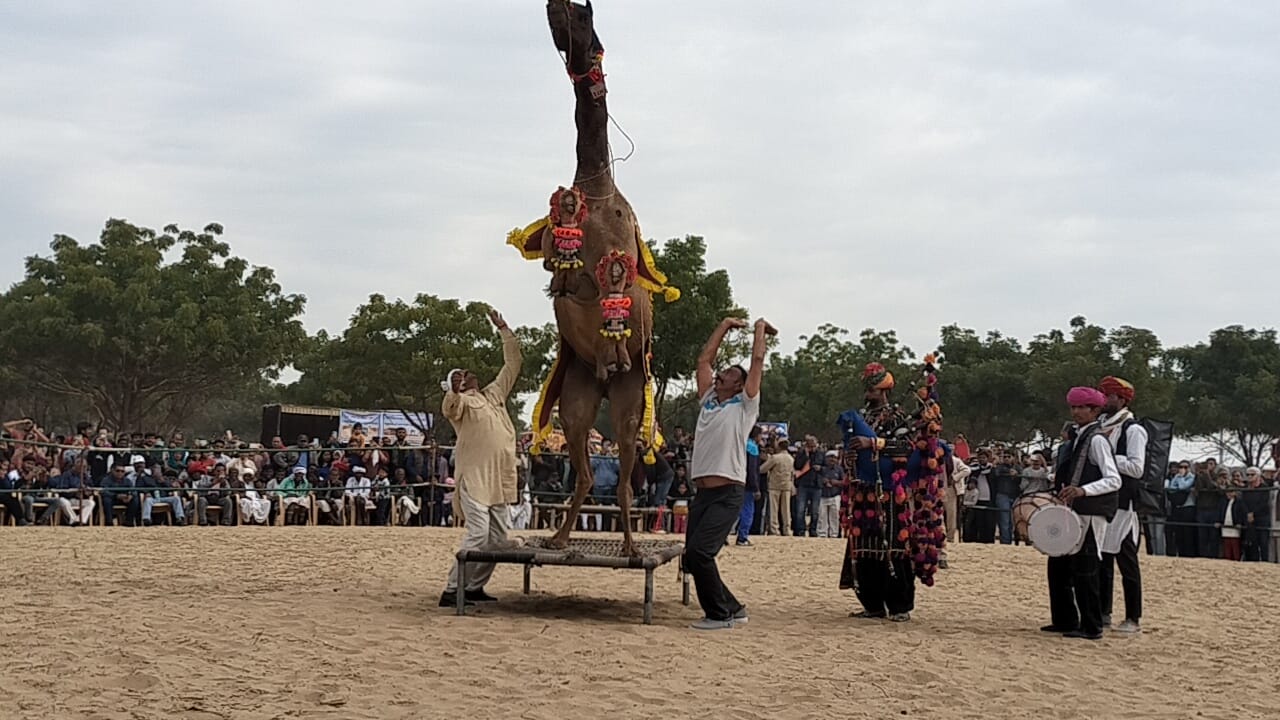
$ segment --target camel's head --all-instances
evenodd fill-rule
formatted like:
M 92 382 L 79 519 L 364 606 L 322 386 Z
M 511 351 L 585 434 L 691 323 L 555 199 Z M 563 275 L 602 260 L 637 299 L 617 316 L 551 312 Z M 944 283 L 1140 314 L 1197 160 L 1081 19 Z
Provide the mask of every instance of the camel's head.
M 584 5 L 578 5 L 568 0 L 548 0 L 547 5 L 548 20 L 555 46 L 564 56 L 570 71 L 581 76 L 591 69 L 596 57 L 603 52 L 603 47 L 594 31 L 592 6 L 589 1 Z

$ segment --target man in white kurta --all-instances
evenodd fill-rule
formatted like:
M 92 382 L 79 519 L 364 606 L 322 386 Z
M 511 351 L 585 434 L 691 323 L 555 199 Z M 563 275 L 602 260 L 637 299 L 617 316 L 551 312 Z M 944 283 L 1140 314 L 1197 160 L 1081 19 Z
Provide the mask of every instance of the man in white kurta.
M 518 503 L 515 430 L 506 407 L 506 400 L 519 376 L 521 357 L 518 341 L 499 313 L 491 310 L 489 317 L 502 337 L 503 365 L 495 380 L 482 389 L 475 374 L 467 370 L 453 370 L 442 385 L 446 392 L 441 411 L 455 428 L 457 438 L 454 452 L 456 487 L 455 505 L 465 518 L 465 530 L 460 550 L 497 550 L 511 546 L 507 538 L 511 518 L 508 505 Z M 466 588 L 462 588 L 467 603 L 496 601 L 483 590 L 494 569 L 494 563 L 468 563 Z M 440 607 L 455 607 L 457 602 L 459 568 L 455 560 L 440 602 Z

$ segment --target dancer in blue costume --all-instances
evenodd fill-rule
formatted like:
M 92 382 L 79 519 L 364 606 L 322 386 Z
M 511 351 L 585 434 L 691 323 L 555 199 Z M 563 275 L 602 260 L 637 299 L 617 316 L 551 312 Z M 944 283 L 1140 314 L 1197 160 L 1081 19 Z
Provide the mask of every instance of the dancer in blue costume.
M 866 407 L 842 412 L 837 421 L 843 436 L 845 466 L 850 478 L 842 506 L 842 525 L 847 541 L 840 582 L 841 589 L 853 589 L 864 609 L 854 617 L 887 618 L 896 622 L 908 621 L 914 606 L 915 578 L 931 587 L 945 537 L 942 500 L 944 469 L 950 450 L 939 438 L 942 414 L 937 403 L 935 358 L 931 355 L 925 358 L 924 384 L 916 394 L 918 408 L 909 414 L 890 402 L 889 395 L 895 384 L 892 374 L 880 363 L 870 363 L 863 371 Z

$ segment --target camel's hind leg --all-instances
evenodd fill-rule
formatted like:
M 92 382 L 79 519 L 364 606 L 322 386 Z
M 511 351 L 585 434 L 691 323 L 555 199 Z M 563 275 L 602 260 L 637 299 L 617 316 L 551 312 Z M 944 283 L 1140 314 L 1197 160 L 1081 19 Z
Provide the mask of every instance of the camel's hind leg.
M 603 395 L 603 388 L 596 380 L 591 370 L 575 360 L 565 368 L 565 376 L 559 404 L 559 414 L 568 447 L 569 459 L 576 475 L 576 485 L 570 507 L 564 518 L 563 523 L 550 542 L 551 547 L 558 548 L 567 547 L 569 535 L 577 520 L 581 506 L 594 484 L 588 454 L 589 433 L 595 421 Z
M 636 444 L 644 410 L 644 391 L 645 375 L 642 366 L 637 365 L 629 372 L 612 377 L 608 390 L 611 421 L 619 452 L 619 482 L 617 495 L 624 536 L 623 553 L 629 556 L 635 555 L 630 518 L 633 496 L 631 479 L 637 457 Z

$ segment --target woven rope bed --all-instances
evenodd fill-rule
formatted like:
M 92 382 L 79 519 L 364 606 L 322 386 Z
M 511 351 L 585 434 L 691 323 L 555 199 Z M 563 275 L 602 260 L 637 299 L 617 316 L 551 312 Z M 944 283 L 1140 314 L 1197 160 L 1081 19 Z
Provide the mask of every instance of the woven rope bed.
M 681 542 L 657 540 L 638 540 L 633 543 L 638 554 L 634 557 L 622 555 L 622 541 L 618 539 L 570 539 L 568 549 L 554 549 L 546 547 L 551 537 L 532 537 L 524 539 L 524 545 L 500 550 L 462 550 L 457 553 L 459 564 L 459 587 L 466 587 L 467 563 L 482 562 L 520 564 L 524 566 L 523 593 L 530 594 L 531 571 L 534 566 L 554 565 L 622 569 L 641 569 L 645 571 L 644 624 L 652 624 L 653 600 L 653 576 L 655 569 L 683 555 L 684 546 Z M 682 604 L 689 605 L 689 577 L 681 571 Z M 459 592 L 456 612 L 459 616 L 465 614 L 464 593 Z

